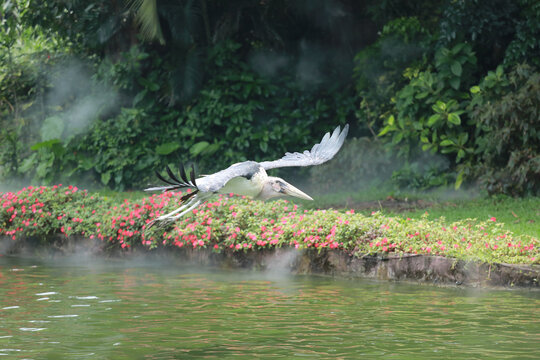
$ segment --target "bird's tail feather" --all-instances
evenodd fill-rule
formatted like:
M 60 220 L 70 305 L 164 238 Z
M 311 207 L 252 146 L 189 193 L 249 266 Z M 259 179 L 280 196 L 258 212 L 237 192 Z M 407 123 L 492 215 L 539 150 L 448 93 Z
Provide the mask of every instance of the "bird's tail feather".
M 166 171 L 170 179 L 167 179 L 163 176 L 157 171 L 155 172 L 157 177 L 162 181 L 168 185 L 147 188 L 143 191 L 161 191 L 163 192 L 181 189 L 188 188 L 194 189 L 195 190 L 183 196 L 182 199 L 183 201 L 187 200 L 191 197 L 198 192 L 195 176 L 195 171 L 193 165 L 191 166 L 191 170 L 188 177 L 185 171 L 184 166 L 181 162 L 179 168 L 180 175 L 180 179 L 175 175 L 167 165 L 166 167 Z

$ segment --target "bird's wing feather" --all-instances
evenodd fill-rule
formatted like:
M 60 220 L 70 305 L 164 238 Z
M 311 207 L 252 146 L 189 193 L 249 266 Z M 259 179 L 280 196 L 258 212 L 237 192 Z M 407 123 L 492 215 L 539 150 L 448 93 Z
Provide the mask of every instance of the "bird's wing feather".
M 210 175 L 205 176 L 197 179 L 197 186 L 200 191 L 207 192 L 217 192 L 230 180 L 236 177 L 242 176 L 243 177 L 250 177 L 258 171 L 260 170 L 260 166 L 257 162 L 251 161 L 244 161 L 246 162 L 236 163 L 225 169 Z
M 265 170 L 282 167 L 302 166 L 300 167 L 317 165 L 321 164 L 333 158 L 343 144 L 348 132 L 349 126 L 347 123 L 341 132 L 339 125 L 330 136 L 330 132 L 325 134 L 320 143 L 314 145 L 310 151 L 307 150 L 302 153 L 297 152 L 291 153 L 288 152 L 280 159 L 272 161 L 267 161 L 259 163 Z

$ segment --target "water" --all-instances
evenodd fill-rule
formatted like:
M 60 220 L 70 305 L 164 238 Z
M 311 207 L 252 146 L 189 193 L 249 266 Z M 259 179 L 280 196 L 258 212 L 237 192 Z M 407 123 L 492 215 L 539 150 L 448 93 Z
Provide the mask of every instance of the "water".
M 282 272 L 227 271 L 177 267 L 172 264 L 158 266 L 149 262 L 112 260 L 90 263 L 82 260 L 55 262 L 0 257 L 0 359 L 255 359 L 357 359 L 361 358 L 410 359 L 531 359 L 540 357 L 540 292 L 525 290 L 482 290 L 467 288 L 443 288 L 421 285 L 287 275 Z

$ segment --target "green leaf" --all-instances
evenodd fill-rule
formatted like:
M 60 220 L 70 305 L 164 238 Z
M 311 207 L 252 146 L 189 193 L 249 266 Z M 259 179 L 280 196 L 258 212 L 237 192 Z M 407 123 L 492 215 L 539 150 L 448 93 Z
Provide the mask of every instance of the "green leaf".
M 390 131 L 394 129 L 390 126 L 387 126 L 385 127 L 379 132 L 378 136 L 383 136 Z
M 448 121 L 453 124 L 455 125 L 459 125 L 461 124 L 461 120 L 459 115 L 455 113 L 450 113 L 448 116 Z
M 35 144 L 31 146 L 31 150 L 35 150 L 33 151 L 43 148 L 47 148 L 51 149 L 54 145 L 55 144 L 60 143 L 60 140 L 58 139 L 51 139 L 51 140 L 40 142 Z
M 460 78 L 457 78 L 457 77 L 449 80 L 451 87 L 456 90 L 459 90 L 460 82 Z
M 429 117 L 428 121 L 427 125 L 431 127 L 432 126 L 437 122 L 440 120 L 441 116 L 440 114 L 435 114 Z
M 465 132 L 459 135 L 459 139 L 458 143 L 461 145 L 465 145 L 468 140 L 469 136 L 469 134 Z
M 466 44 L 464 43 L 459 43 L 453 47 L 451 51 L 454 55 L 457 55 L 463 48 Z
M 451 65 L 450 70 L 451 68 L 452 73 L 456 76 L 460 77 L 462 73 L 462 68 L 461 64 L 457 61 L 454 61 Z
M 422 99 L 428 96 L 430 94 L 427 92 L 422 92 L 420 93 L 419 93 L 416 95 L 415 96 L 416 99 Z
M 447 107 L 445 103 L 439 100 L 437 100 L 435 104 L 432 107 L 433 110 L 438 113 L 441 113 L 445 111 Z
M 107 185 L 109 182 L 111 177 L 111 173 L 110 172 L 106 172 L 101 174 L 101 180 L 104 185 Z
M 474 94 L 479 93 L 481 90 L 479 86 L 474 86 L 470 88 L 470 92 Z
M 36 165 L 35 161 L 36 159 L 37 153 L 32 153 L 32 155 L 24 159 L 18 169 L 18 171 L 24 174 L 30 172 Z
M 456 144 L 451 140 L 449 139 L 444 139 L 446 140 L 441 141 L 440 145 L 443 146 L 448 146 Z
M 461 148 L 458 152 L 456 160 L 456 162 L 459 162 L 465 155 L 465 151 L 462 149 Z
M 388 125 L 393 125 L 395 120 L 394 116 L 392 115 L 391 114 L 388 118 L 387 123 L 388 121 Z
M 206 141 L 202 141 L 197 143 L 192 146 L 191 147 L 189 151 L 192 156 L 196 156 L 206 149 L 210 144 Z
M 50 165 L 53 165 L 48 161 L 43 161 L 38 164 L 36 168 L 36 175 L 40 178 L 42 179 L 46 177 L 47 174 L 50 169 Z
M 52 116 L 45 119 L 41 127 L 40 131 L 42 140 L 45 141 L 61 138 L 65 125 L 63 119 L 59 116 Z
M 209 155 L 214 153 L 219 150 L 219 149 L 221 145 L 220 143 L 215 143 L 211 144 L 203 151 L 205 155 Z
M 456 178 L 456 182 L 455 182 L 454 186 L 456 190 L 459 189 L 463 181 L 464 177 L 464 172 L 463 170 L 459 172 Z
M 180 144 L 176 142 L 168 142 L 157 146 L 155 150 L 157 154 L 162 155 L 167 155 L 175 151 L 179 148 L 180 148 Z
M 83 157 L 79 159 L 79 162 L 78 167 L 86 171 L 87 171 L 93 168 L 95 165 L 97 161 L 95 158 L 85 157 Z
M 402 139 L 404 134 L 401 132 L 397 132 L 399 133 L 396 133 L 393 137 L 392 141 L 394 144 L 398 144 Z
M 145 90 L 141 91 L 137 93 L 133 100 L 132 105 L 135 106 L 143 99 L 147 92 L 146 88 Z

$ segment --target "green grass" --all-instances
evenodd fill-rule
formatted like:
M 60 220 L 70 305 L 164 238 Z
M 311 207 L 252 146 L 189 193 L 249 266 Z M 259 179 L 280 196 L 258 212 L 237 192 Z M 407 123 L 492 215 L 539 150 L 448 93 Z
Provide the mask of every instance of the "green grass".
M 498 223 L 504 223 L 504 228 L 516 234 L 530 235 L 540 239 L 540 198 L 534 197 L 521 199 L 508 198 L 496 199 L 479 199 L 444 202 L 436 203 L 428 208 L 402 212 L 401 215 L 405 217 L 416 218 L 420 218 L 423 214 L 428 213 L 428 219 L 435 219 L 441 217 L 445 217 L 446 221 L 451 222 L 469 218 L 475 218 L 479 220 L 486 220 L 495 217 Z
M 540 239 L 540 197 L 514 198 L 502 196 L 498 197 L 479 197 L 476 193 L 445 191 L 427 194 L 417 193 L 402 193 L 396 194 L 383 187 L 360 192 L 352 193 L 346 192 L 316 195 L 314 202 L 301 202 L 302 206 L 309 208 L 325 208 L 348 209 L 352 208 L 367 215 L 373 211 L 380 211 L 384 214 L 417 219 L 428 213 L 428 219 L 434 220 L 443 216 L 448 223 L 466 219 L 477 219 L 482 221 L 495 217 L 498 223 L 504 223 L 504 228 L 516 234 L 529 235 Z

